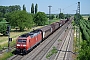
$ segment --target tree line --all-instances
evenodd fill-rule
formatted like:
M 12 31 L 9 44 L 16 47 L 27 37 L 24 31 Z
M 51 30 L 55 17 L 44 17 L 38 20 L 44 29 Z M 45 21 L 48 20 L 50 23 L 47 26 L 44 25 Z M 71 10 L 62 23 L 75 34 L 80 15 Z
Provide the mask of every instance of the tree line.
M 0 6 L 0 17 L 5 17 L 5 14 L 13 11 L 20 10 L 21 10 L 21 7 L 19 5 L 16 5 L 12 6 Z
M 2 9 L 0 9 L 0 14 L 1 12 L 0 16 L 0 20 L 1 24 L 0 22 L 0 27 L 6 27 L 1 29 L 3 30 L 0 29 L 0 33 L 4 34 L 5 35 L 7 28 L 7 23 L 6 25 L 7 21 L 9 23 L 10 23 L 11 28 L 13 28 L 17 27 L 21 30 L 19 31 L 24 31 L 25 28 L 29 29 L 34 26 L 37 25 L 43 25 L 48 24 L 46 22 L 48 21 L 47 18 L 46 14 L 43 12 L 38 12 L 38 4 L 35 5 L 35 9 L 34 6 L 34 5 L 32 2 L 31 9 L 31 13 L 27 12 L 26 9 L 25 5 L 23 5 L 23 10 L 20 9 L 22 8 L 18 5 L 12 6 L 0 6 L 0 8 L 4 8 Z M 4 25 L 2 24 L 6 24 L 5 25 Z M 3 23 L 4 21 L 5 23 Z
M 6 13 L 9 13 L 13 11 L 21 10 L 21 8 L 20 5 L 12 5 L 12 6 L 0 6 L 0 17 L 5 17 L 5 15 Z M 38 4 L 35 5 L 35 9 L 34 9 L 34 4 L 32 3 L 32 5 L 31 5 L 31 11 L 30 12 L 34 14 L 35 13 L 36 15 L 37 11 L 38 11 Z M 26 7 L 25 7 L 25 4 L 23 5 L 23 10 L 26 11 Z M 34 11 L 35 10 L 35 11 Z

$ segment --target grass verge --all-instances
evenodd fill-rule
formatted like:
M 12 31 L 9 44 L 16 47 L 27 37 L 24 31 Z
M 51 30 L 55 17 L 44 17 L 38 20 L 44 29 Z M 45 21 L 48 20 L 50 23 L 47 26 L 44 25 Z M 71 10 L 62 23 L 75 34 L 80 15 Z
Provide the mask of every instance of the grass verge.
M 13 56 L 12 52 L 7 52 L 3 53 L 0 57 L 0 60 L 8 60 L 6 59 L 10 57 Z
M 63 40 L 59 39 L 58 42 L 62 41 Z
M 1 45 L 0 46 L 0 50 L 2 50 L 6 48 L 8 48 L 8 43 L 6 43 Z M 14 41 L 10 42 L 10 45 L 11 47 L 15 45 L 16 44 L 16 40 L 12 40 Z
M 57 53 L 58 52 L 56 48 L 57 47 L 52 47 L 54 48 L 50 51 L 48 53 L 46 56 L 47 59 L 51 57 L 52 55 Z

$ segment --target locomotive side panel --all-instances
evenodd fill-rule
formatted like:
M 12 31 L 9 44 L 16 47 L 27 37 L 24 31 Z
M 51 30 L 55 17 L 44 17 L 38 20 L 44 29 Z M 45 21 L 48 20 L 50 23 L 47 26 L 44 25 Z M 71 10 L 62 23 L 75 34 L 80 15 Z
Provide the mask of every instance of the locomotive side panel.
M 28 48 L 32 48 L 35 44 L 36 42 L 35 37 L 32 37 L 30 40 L 30 47 Z
M 38 39 L 37 43 L 38 41 L 39 43 L 42 39 L 42 33 L 40 31 L 37 37 Z
M 29 50 L 31 46 L 30 43 L 30 39 L 28 39 L 27 42 L 26 47 L 27 45 L 26 50 Z

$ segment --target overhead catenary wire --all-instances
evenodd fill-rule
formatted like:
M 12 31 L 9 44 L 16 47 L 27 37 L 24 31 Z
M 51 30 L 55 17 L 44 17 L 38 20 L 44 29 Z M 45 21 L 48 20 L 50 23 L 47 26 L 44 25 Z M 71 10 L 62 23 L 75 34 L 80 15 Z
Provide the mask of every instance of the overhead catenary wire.
M 62 9 L 64 13 L 64 10 L 73 6 L 77 4 L 78 3 L 74 3 L 74 4 L 68 6 L 64 8 L 59 8 L 56 10 L 55 10 L 51 12 L 62 11 Z
M 74 4 L 68 6 L 64 8 L 62 9 L 64 9 L 68 8 L 77 4 L 78 3 L 74 3 Z

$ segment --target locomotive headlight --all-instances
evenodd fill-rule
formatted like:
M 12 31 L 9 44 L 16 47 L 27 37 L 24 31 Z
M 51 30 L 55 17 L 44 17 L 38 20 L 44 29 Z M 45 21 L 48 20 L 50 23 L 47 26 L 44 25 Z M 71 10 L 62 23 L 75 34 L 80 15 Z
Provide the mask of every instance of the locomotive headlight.
M 20 46 L 20 44 L 17 44 L 17 46 Z
M 27 45 L 22 45 L 25 46 Z

